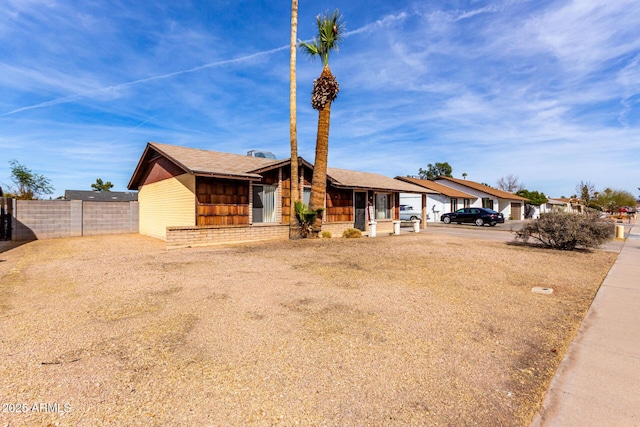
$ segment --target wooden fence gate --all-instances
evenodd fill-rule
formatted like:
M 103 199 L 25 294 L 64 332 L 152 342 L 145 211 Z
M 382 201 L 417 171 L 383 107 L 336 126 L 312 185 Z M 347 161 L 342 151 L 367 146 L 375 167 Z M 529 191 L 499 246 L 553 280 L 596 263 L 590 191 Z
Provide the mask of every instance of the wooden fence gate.
M 11 220 L 12 216 L 12 199 L 3 197 L 0 197 L 0 240 L 11 240 L 12 228 Z

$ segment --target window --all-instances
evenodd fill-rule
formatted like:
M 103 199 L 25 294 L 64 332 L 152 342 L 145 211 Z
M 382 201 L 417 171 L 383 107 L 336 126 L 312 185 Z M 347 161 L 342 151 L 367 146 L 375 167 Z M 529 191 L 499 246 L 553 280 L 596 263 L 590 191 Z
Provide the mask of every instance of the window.
M 451 198 L 450 207 L 451 207 L 450 212 L 455 212 L 457 209 L 457 199 L 455 198 Z
M 375 194 L 375 219 L 392 219 L 391 212 L 391 195 L 386 193 L 381 194 Z
M 311 188 L 307 187 L 306 186 L 303 190 L 303 203 L 308 206 L 310 201 Z
M 253 185 L 253 207 L 252 211 L 254 223 L 272 223 L 277 221 L 276 213 L 276 186 L 260 185 Z
M 483 198 L 482 201 L 482 207 L 485 208 L 489 209 L 493 209 L 493 200 L 488 198 Z
M 463 205 L 466 209 L 467 208 L 471 206 L 471 199 L 467 198 L 466 197 L 463 201 Z

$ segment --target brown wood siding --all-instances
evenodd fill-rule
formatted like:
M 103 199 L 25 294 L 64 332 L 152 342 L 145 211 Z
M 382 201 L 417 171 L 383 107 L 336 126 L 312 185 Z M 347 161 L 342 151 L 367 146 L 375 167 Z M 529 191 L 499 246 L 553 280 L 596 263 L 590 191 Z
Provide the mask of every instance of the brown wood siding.
M 282 224 L 288 224 L 290 219 L 291 193 L 290 168 L 283 168 L 282 181 L 282 188 L 281 186 L 282 196 L 281 208 L 282 214 Z
M 197 226 L 214 225 L 249 225 L 249 183 L 245 181 L 223 180 L 211 178 L 198 177 L 196 181 L 197 209 Z
M 143 181 L 142 185 L 146 185 L 182 175 L 186 172 L 164 157 L 161 157 L 153 161 L 151 161 L 147 169 L 147 173 Z
M 327 222 L 354 221 L 353 196 L 353 190 L 337 189 L 328 187 L 326 205 L 327 203 L 326 220 Z
M 278 171 L 278 169 L 275 170 L 266 172 L 262 174 L 263 178 L 263 179 L 260 183 L 260 184 L 269 185 L 278 185 L 279 176 Z

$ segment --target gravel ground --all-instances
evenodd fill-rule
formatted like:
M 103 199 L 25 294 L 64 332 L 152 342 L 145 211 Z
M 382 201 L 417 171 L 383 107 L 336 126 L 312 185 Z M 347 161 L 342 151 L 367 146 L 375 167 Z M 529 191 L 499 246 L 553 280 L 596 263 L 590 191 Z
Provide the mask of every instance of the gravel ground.
M 0 253 L 0 426 L 95 426 L 99 425 L 154 426 L 271 426 L 392 426 L 396 425 L 455 426 L 527 426 L 538 408 L 552 376 L 589 305 L 617 255 L 609 252 L 562 252 L 489 241 L 423 233 L 373 239 L 327 239 L 291 242 L 285 241 L 165 251 L 164 242 L 136 235 L 87 237 L 36 241 Z M 534 286 L 554 288 L 552 296 L 531 293 Z

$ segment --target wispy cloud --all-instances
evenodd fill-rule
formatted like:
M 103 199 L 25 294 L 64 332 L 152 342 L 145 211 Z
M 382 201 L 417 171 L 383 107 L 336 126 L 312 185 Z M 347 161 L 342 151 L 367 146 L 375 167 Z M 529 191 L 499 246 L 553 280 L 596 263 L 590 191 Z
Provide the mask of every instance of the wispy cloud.
M 638 160 L 629 160 L 629 153 L 640 152 L 639 142 L 640 4 L 634 0 L 604 3 L 594 0 L 567 1 L 413 2 L 397 5 L 381 0 L 337 0 L 349 28 L 341 52 L 331 57 L 331 67 L 342 87 L 332 110 L 330 161 L 332 166 L 367 170 L 393 176 L 414 173 L 429 162 L 450 161 L 456 173 L 468 172 L 470 179 L 492 183 L 507 173 L 517 174 L 526 184 L 549 194 L 570 193 L 581 178 L 616 188 L 640 179 Z M 67 0 L 25 1 L 10 0 L 0 12 L 0 41 L 4 49 L 0 64 L 0 120 L 3 125 L 0 146 L 9 158 L 17 157 L 34 170 L 50 172 L 58 187 L 73 188 L 99 172 L 123 189 L 147 139 L 239 153 L 252 148 L 265 148 L 286 157 L 288 150 L 288 73 L 289 9 L 280 5 L 255 2 L 157 3 L 143 6 L 125 1 L 74 3 Z M 298 57 L 298 135 L 301 154 L 312 162 L 318 113 L 309 106 L 310 87 L 322 67 Z M 303 7 L 299 19 L 299 37 L 313 36 L 317 11 Z M 623 179 L 615 173 L 621 164 L 631 168 Z M 7 165 L 0 163 L 0 182 L 7 176 Z

